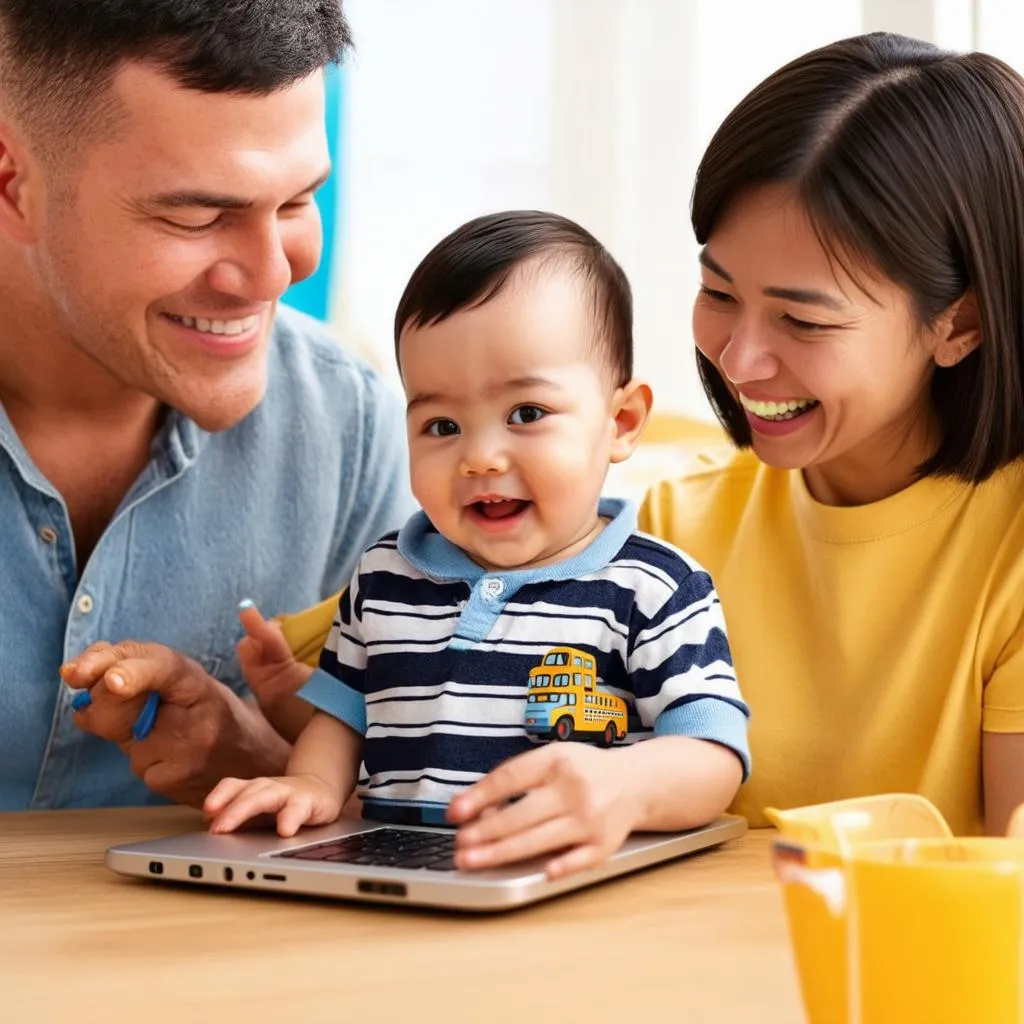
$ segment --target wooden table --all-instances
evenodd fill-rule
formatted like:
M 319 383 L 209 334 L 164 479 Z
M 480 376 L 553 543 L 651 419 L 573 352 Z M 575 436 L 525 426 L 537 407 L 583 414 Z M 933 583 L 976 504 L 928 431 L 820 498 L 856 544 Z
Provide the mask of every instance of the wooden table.
M 180 807 L 0 815 L 0 1020 L 16 1024 L 206 1021 L 303 1024 L 388 1021 L 505 1022 L 586 1021 L 793 1024 L 802 1018 L 781 903 L 769 866 L 769 833 L 753 833 L 722 848 L 507 915 L 476 917 L 230 892 L 185 889 L 123 878 L 104 869 L 102 856 L 107 846 L 201 826 L 198 817 Z

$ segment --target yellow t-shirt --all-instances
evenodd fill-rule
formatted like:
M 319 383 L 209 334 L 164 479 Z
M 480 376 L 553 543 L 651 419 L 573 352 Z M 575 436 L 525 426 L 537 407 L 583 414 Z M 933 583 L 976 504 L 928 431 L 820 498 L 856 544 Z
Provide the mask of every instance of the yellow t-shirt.
M 739 682 L 752 713 L 750 731 L 753 771 L 732 809 L 762 827 L 765 806 L 790 807 L 879 792 L 918 792 L 934 802 L 958 834 L 983 831 L 980 732 L 1024 733 L 1024 466 L 1015 463 L 975 488 L 949 478 L 927 478 L 882 501 L 861 507 L 827 507 L 811 498 L 800 472 L 767 468 L 751 453 L 724 448 L 699 457 L 687 474 L 652 487 L 641 510 L 640 527 L 681 547 L 709 569 L 721 597 Z

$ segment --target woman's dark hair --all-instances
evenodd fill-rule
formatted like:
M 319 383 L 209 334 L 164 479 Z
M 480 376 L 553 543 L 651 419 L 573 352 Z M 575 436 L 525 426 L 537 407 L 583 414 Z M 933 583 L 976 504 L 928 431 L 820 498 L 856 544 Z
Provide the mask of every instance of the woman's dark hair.
M 624 272 L 608 252 L 586 229 L 566 218 L 542 211 L 522 210 L 484 215 L 461 226 L 438 243 L 415 269 L 398 304 L 394 325 L 396 360 L 402 331 L 408 326 L 421 327 L 438 323 L 457 312 L 480 306 L 501 294 L 516 270 L 536 260 L 555 269 L 566 269 L 578 276 L 590 300 L 595 328 L 595 344 L 603 349 L 617 387 L 630 381 L 633 371 L 632 315 L 631 289 Z
M 920 474 L 946 474 L 977 483 L 1024 452 L 1024 80 L 1006 64 L 983 53 L 956 54 L 898 35 L 876 33 L 841 41 L 801 56 L 766 79 L 741 101 L 716 132 L 701 162 L 692 196 L 692 222 L 698 243 L 705 244 L 728 205 L 753 187 L 775 183 L 790 184 L 829 253 L 839 261 L 850 260 L 875 270 L 906 290 L 921 324 L 930 324 L 971 288 L 979 311 L 981 345 L 955 366 L 934 370 L 931 395 L 942 433 L 938 449 L 919 469 Z M 698 352 L 698 364 L 704 388 L 720 420 L 738 445 L 750 445 L 751 431 L 741 409 L 713 364 Z

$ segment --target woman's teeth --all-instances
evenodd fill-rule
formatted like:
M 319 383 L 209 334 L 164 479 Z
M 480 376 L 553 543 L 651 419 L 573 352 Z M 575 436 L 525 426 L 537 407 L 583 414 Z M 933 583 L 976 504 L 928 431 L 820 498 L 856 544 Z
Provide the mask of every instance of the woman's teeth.
M 741 394 L 739 398 L 743 408 L 761 419 L 780 421 L 791 419 L 818 405 L 817 400 L 805 399 L 798 399 L 782 401 L 772 401 L 764 402 L 751 399 Z
M 217 320 L 171 315 L 171 319 L 186 326 L 200 331 L 219 335 L 236 336 L 246 333 L 256 327 L 260 319 L 259 314 L 242 319 L 228 320 Z

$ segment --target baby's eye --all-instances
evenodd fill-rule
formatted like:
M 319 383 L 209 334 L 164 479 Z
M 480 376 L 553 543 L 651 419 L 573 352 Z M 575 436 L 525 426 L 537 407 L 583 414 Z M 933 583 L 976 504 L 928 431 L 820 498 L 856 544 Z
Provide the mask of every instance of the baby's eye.
M 431 436 L 440 437 L 447 437 L 457 435 L 460 431 L 457 423 L 449 419 L 437 419 L 428 423 L 425 428 L 425 432 Z
M 516 425 L 527 425 L 537 422 L 549 414 L 547 411 L 538 406 L 526 404 L 515 408 L 510 414 L 508 418 L 508 423 Z

